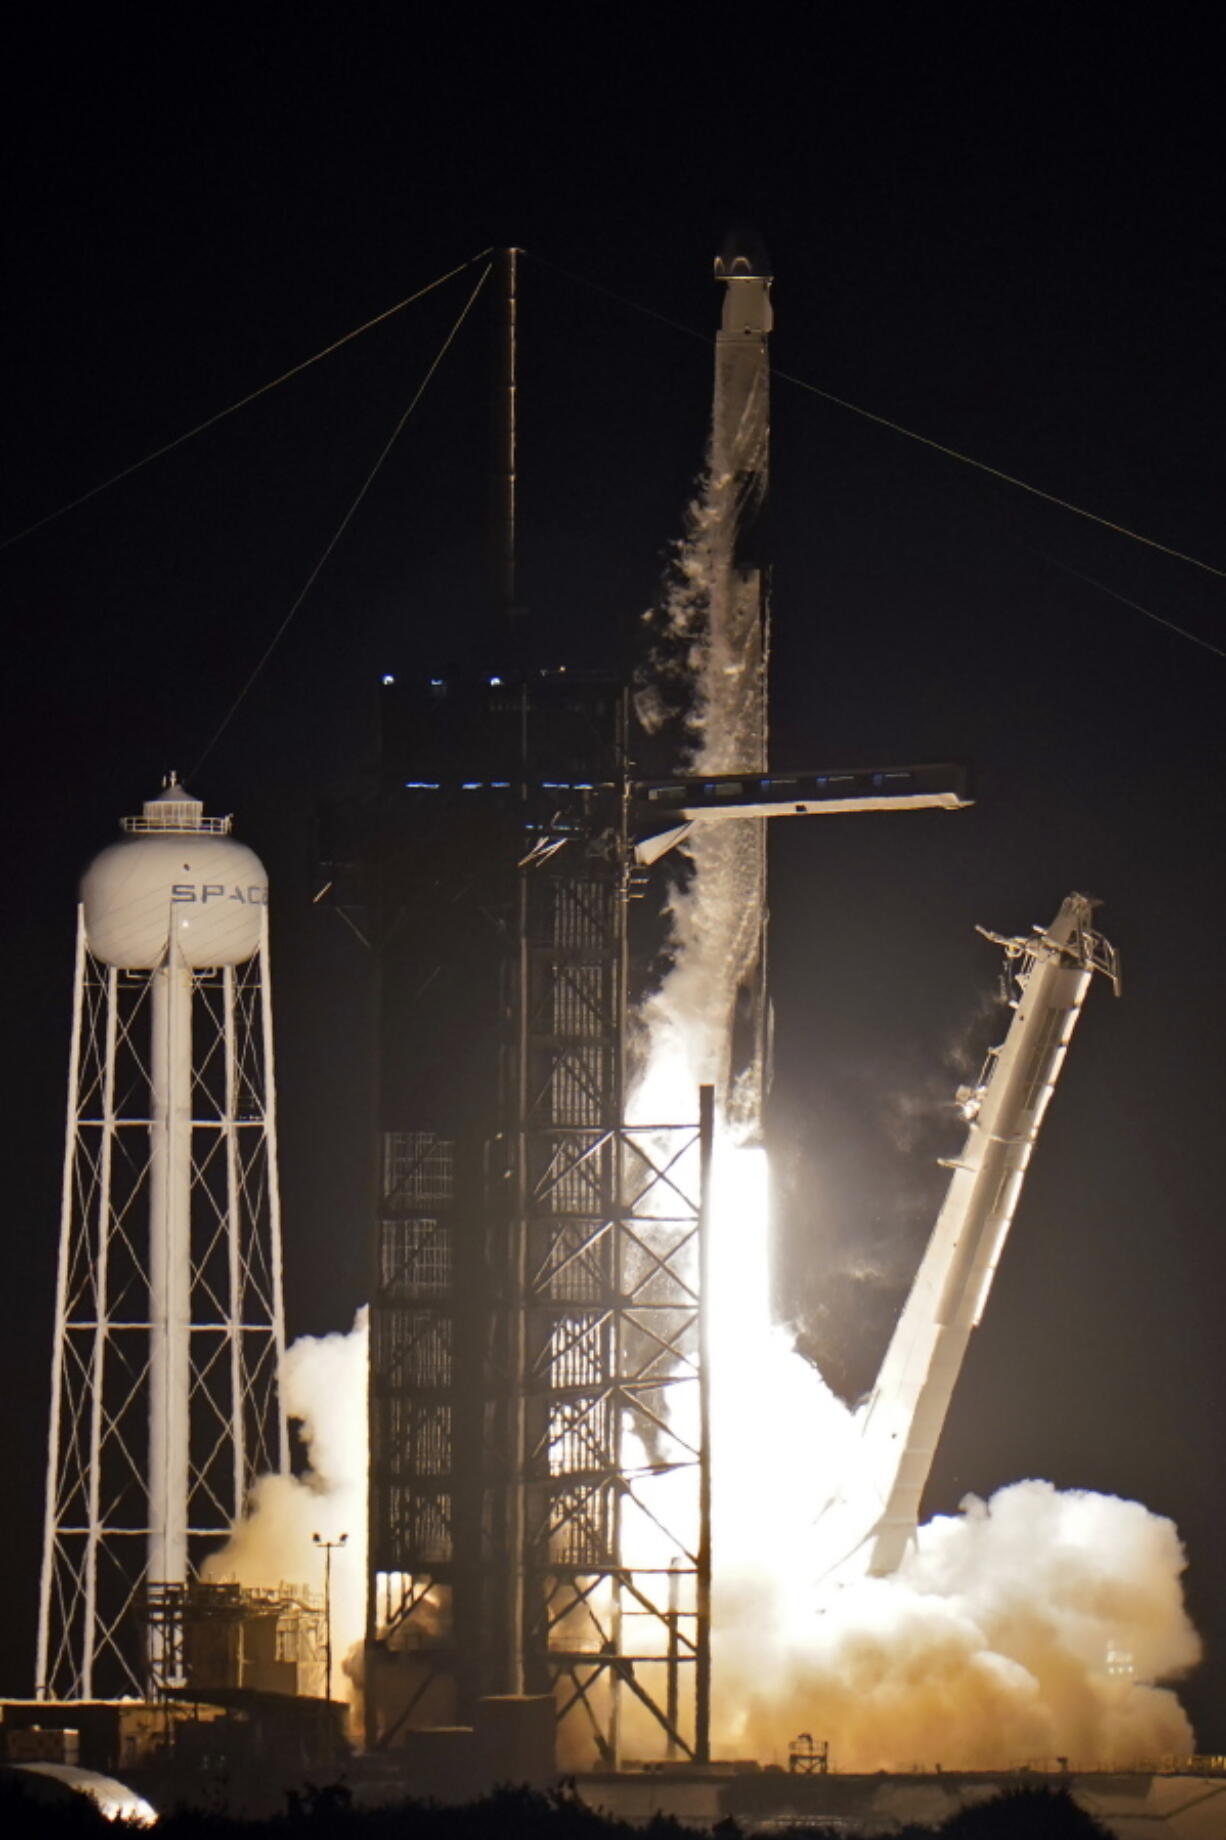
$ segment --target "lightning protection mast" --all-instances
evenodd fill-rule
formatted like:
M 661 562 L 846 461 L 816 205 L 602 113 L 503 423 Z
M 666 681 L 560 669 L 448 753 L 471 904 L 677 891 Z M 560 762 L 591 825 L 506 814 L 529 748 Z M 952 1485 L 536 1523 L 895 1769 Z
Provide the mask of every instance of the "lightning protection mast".
M 56 1304 L 36 1692 L 51 1699 L 143 1697 L 182 1683 L 182 1658 L 165 1605 L 240 1517 L 255 1475 L 287 1468 L 286 1425 L 279 1392 L 284 1336 L 267 927 L 267 875 L 256 854 L 230 836 L 231 818 L 211 818 L 173 777 L 86 870 L 79 909 Z

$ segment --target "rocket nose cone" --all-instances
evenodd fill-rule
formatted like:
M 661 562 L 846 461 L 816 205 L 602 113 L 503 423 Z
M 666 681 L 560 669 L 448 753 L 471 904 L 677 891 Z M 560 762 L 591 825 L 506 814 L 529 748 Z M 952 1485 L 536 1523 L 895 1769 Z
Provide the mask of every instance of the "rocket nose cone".
M 714 271 L 716 279 L 725 280 L 755 278 L 768 280 L 772 278 L 772 270 L 763 239 L 754 231 L 742 226 L 729 231 L 715 260 Z

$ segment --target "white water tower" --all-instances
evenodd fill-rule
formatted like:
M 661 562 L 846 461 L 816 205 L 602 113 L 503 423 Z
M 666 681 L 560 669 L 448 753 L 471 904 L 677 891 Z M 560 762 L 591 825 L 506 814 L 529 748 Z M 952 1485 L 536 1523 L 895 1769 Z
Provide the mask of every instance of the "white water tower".
M 232 837 L 230 818 L 211 818 L 173 776 L 83 877 L 79 912 L 57 1294 L 36 1691 L 56 1699 L 141 1697 L 182 1680 L 164 1606 L 241 1516 L 255 1476 L 287 1468 L 286 1424 L 280 1396 L 284 1333 L 265 871 L 255 853 Z

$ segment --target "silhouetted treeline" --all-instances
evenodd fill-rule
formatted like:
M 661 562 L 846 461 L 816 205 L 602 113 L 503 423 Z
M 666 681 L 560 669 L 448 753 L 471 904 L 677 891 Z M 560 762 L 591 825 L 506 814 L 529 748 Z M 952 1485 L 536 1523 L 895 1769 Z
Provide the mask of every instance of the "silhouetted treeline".
M 281 1840 L 308 1840 L 314 1836 L 352 1836 L 354 1840 L 597 1840 L 739 1840 L 772 1827 L 743 1829 L 731 1820 L 706 1831 L 660 1815 L 642 1827 L 595 1812 L 568 1789 L 546 1794 L 508 1789 L 459 1808 L 409 1802 L 373 1809 L 357 1808 L 344 1782 L 289 1795 L 284 1814 L 247 1821 L 219 1812 L 182 1810 L 165 1815 L 154 1831 L 160 1840 L 220 1840 L 231 1833 L 249 1840 L 276 1835 Z M 1110 1840 L 1109 1832 L 1076 1804 L 1064 1790 L 1028 1787 L 958 1811 L 938 1828 L 914 1825 L 898 1831 L 899 1840 Z M 98 1840 L 124 1832 L 149 1832 L 108 1821 L 81 1795 L 53 1803 L 10 1782 L 0 1787 L 0 1833 L 8 1840 L 30 1835 L 42 1840 Z M 846 1824 L 795 1826 L 788 1822 L 787 1840 L 848 1840 Z

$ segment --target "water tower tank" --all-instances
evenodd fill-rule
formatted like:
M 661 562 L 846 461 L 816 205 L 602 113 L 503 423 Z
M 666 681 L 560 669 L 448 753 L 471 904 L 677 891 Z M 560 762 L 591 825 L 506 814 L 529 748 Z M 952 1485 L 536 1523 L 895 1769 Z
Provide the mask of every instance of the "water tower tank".
M 267 873 L 255 853 L 230 835 L 231 818 L 205 818 L 202 805 L 172 777 L 160 795 L 145 802 L 141 817 L 123 819 L 124 838 L 100 852 L 84 874 L 81 890 L 89 950 L 102 962 L 125 969 L 150 969 L 162 962 L 173 939 L 178 961 L 194 968 L 235 965 L 252 958 L 260 943 L 262 911 L 267 904 Z

